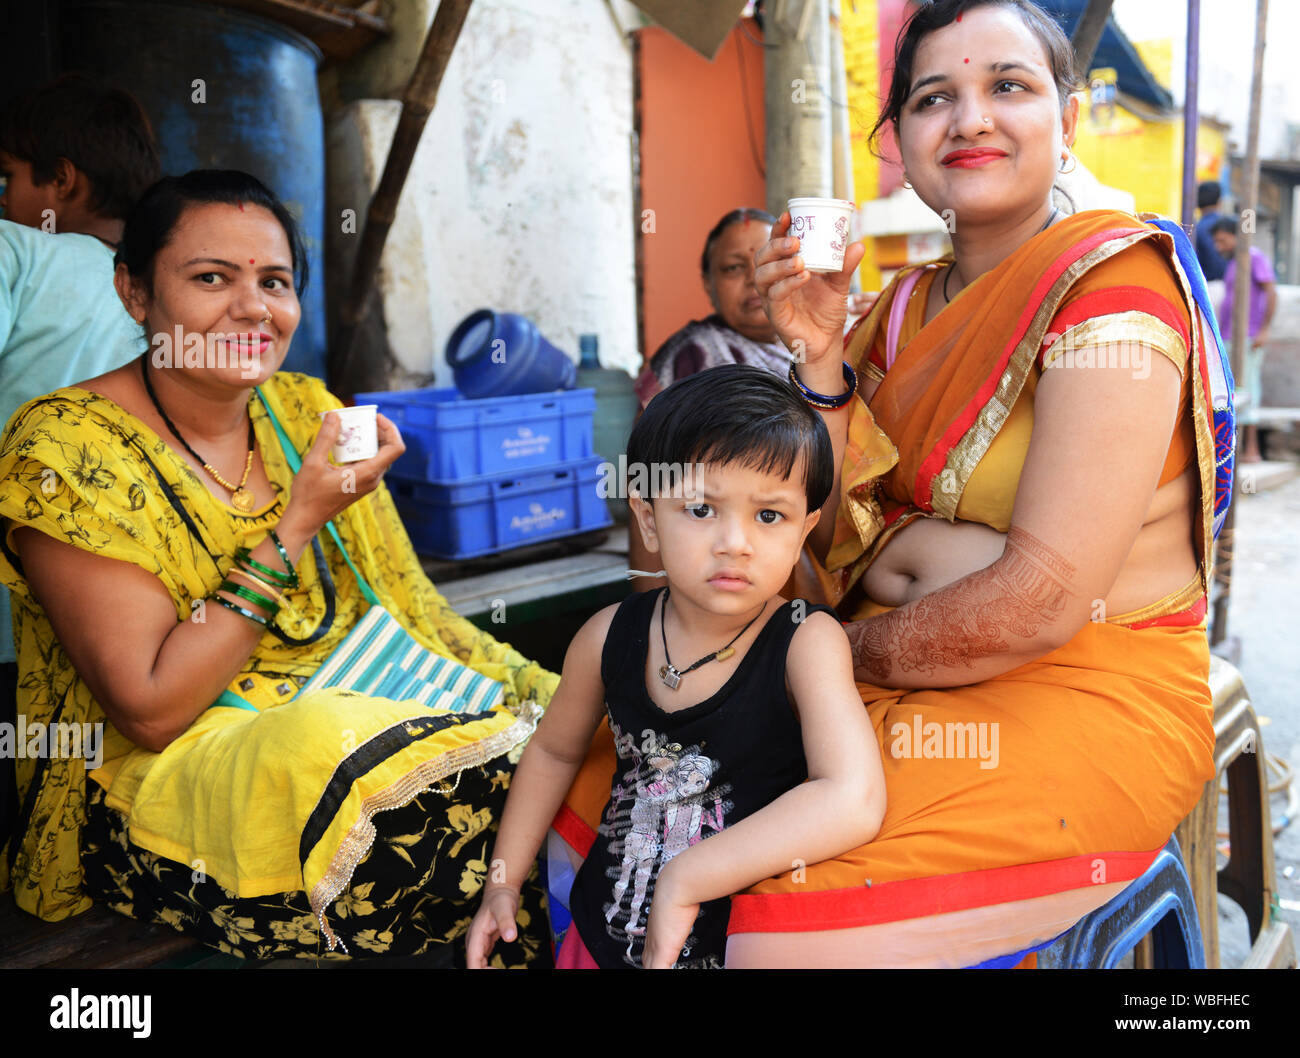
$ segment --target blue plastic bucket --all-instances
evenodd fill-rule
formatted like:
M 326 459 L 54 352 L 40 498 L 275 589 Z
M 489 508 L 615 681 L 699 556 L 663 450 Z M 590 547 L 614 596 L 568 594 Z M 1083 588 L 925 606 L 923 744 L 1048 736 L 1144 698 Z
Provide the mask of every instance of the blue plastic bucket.
M 449 338 L 446 348 L 446 360 L 453 370 L 456 386 L 466 397 L 473 399 L 550 391 L 574 388 L 576 381 L 576 364 L 545 339 L 532 321 L 521 315 L 481 309 L 463 319 Z

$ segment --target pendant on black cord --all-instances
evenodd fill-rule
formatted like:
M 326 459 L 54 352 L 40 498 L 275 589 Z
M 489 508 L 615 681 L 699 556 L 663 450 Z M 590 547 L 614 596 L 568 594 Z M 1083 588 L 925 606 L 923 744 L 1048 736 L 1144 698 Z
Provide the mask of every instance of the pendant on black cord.
M 663 683 L 671 689 L 676 690 L 679 686 L 682 674 L 670 664 L 661 666 L 659 670 L 659 675 Z

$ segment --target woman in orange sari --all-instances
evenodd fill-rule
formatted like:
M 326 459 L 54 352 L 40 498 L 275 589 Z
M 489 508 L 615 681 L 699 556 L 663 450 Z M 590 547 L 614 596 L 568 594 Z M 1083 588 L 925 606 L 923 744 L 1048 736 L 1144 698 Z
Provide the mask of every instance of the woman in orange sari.
M 863 251 L 853 246 L 839 275 L 807 273 L 783 215 L 757 259 L 757 282 L 779 337 L 805 355 L 792 369 L 796 383 L 822 412 L 835 444 L 840 480 L 809 542 L 854 645 L 860 689 L 887 768 L 888 807 L 878 839 L 835 860 L 793 868 L 733 898 L 727 966 L 959 966 L 1012 964 L 1112 898 L 1147 867 L 1213 775 L 1213 739 L 1204 620 L 1215 469 L 1207 401 L 1206 334 L 1168 236 L 1121 212 L 1093 211 L 1067 216 L 1052 204 L 1055 172 L 1068 166 L 1078 110 L 1070 46 L 1050 18 L 1027 0 L 943 0 L 921 8 L 901 35 L 893 85 L 881 121 L 894 124 L 908 180 L 929 207 L 952 217 L 953 257 L 900 275 L 841 347 L 845 293 Z M 578 849 L 590 815 L 584 774 L 556 827 Z

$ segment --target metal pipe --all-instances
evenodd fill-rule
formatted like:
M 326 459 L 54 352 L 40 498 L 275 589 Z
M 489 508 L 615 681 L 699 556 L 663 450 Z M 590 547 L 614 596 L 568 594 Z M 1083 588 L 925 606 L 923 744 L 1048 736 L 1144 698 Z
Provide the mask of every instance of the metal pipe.
M 1199 42 L 1200 0 L 1188 0 L 1184 114 L 1182 202 L 1181 223 L 1190 236 L 1195 220 L 1196 198 L 1196 161 L 1199 124 Z

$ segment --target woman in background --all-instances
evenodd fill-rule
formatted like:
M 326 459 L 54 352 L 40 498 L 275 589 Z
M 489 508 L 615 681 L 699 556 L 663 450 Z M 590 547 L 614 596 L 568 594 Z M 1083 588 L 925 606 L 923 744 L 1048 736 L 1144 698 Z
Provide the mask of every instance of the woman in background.
M 661 390 L 676 380 L 724 363 L 744 363 L 784 376 L 790 356 L 777 337 L 754 282 L 754 254 L 767 243 L 775 218 L 762 210 L 742 207 L 725 214 L 708 233 L 701 259 L 701 280 L 715 312 L 702 320 L 692 321 L 668 338 L 651 358 L 637 380 L 635 389 L 642 408 Z

